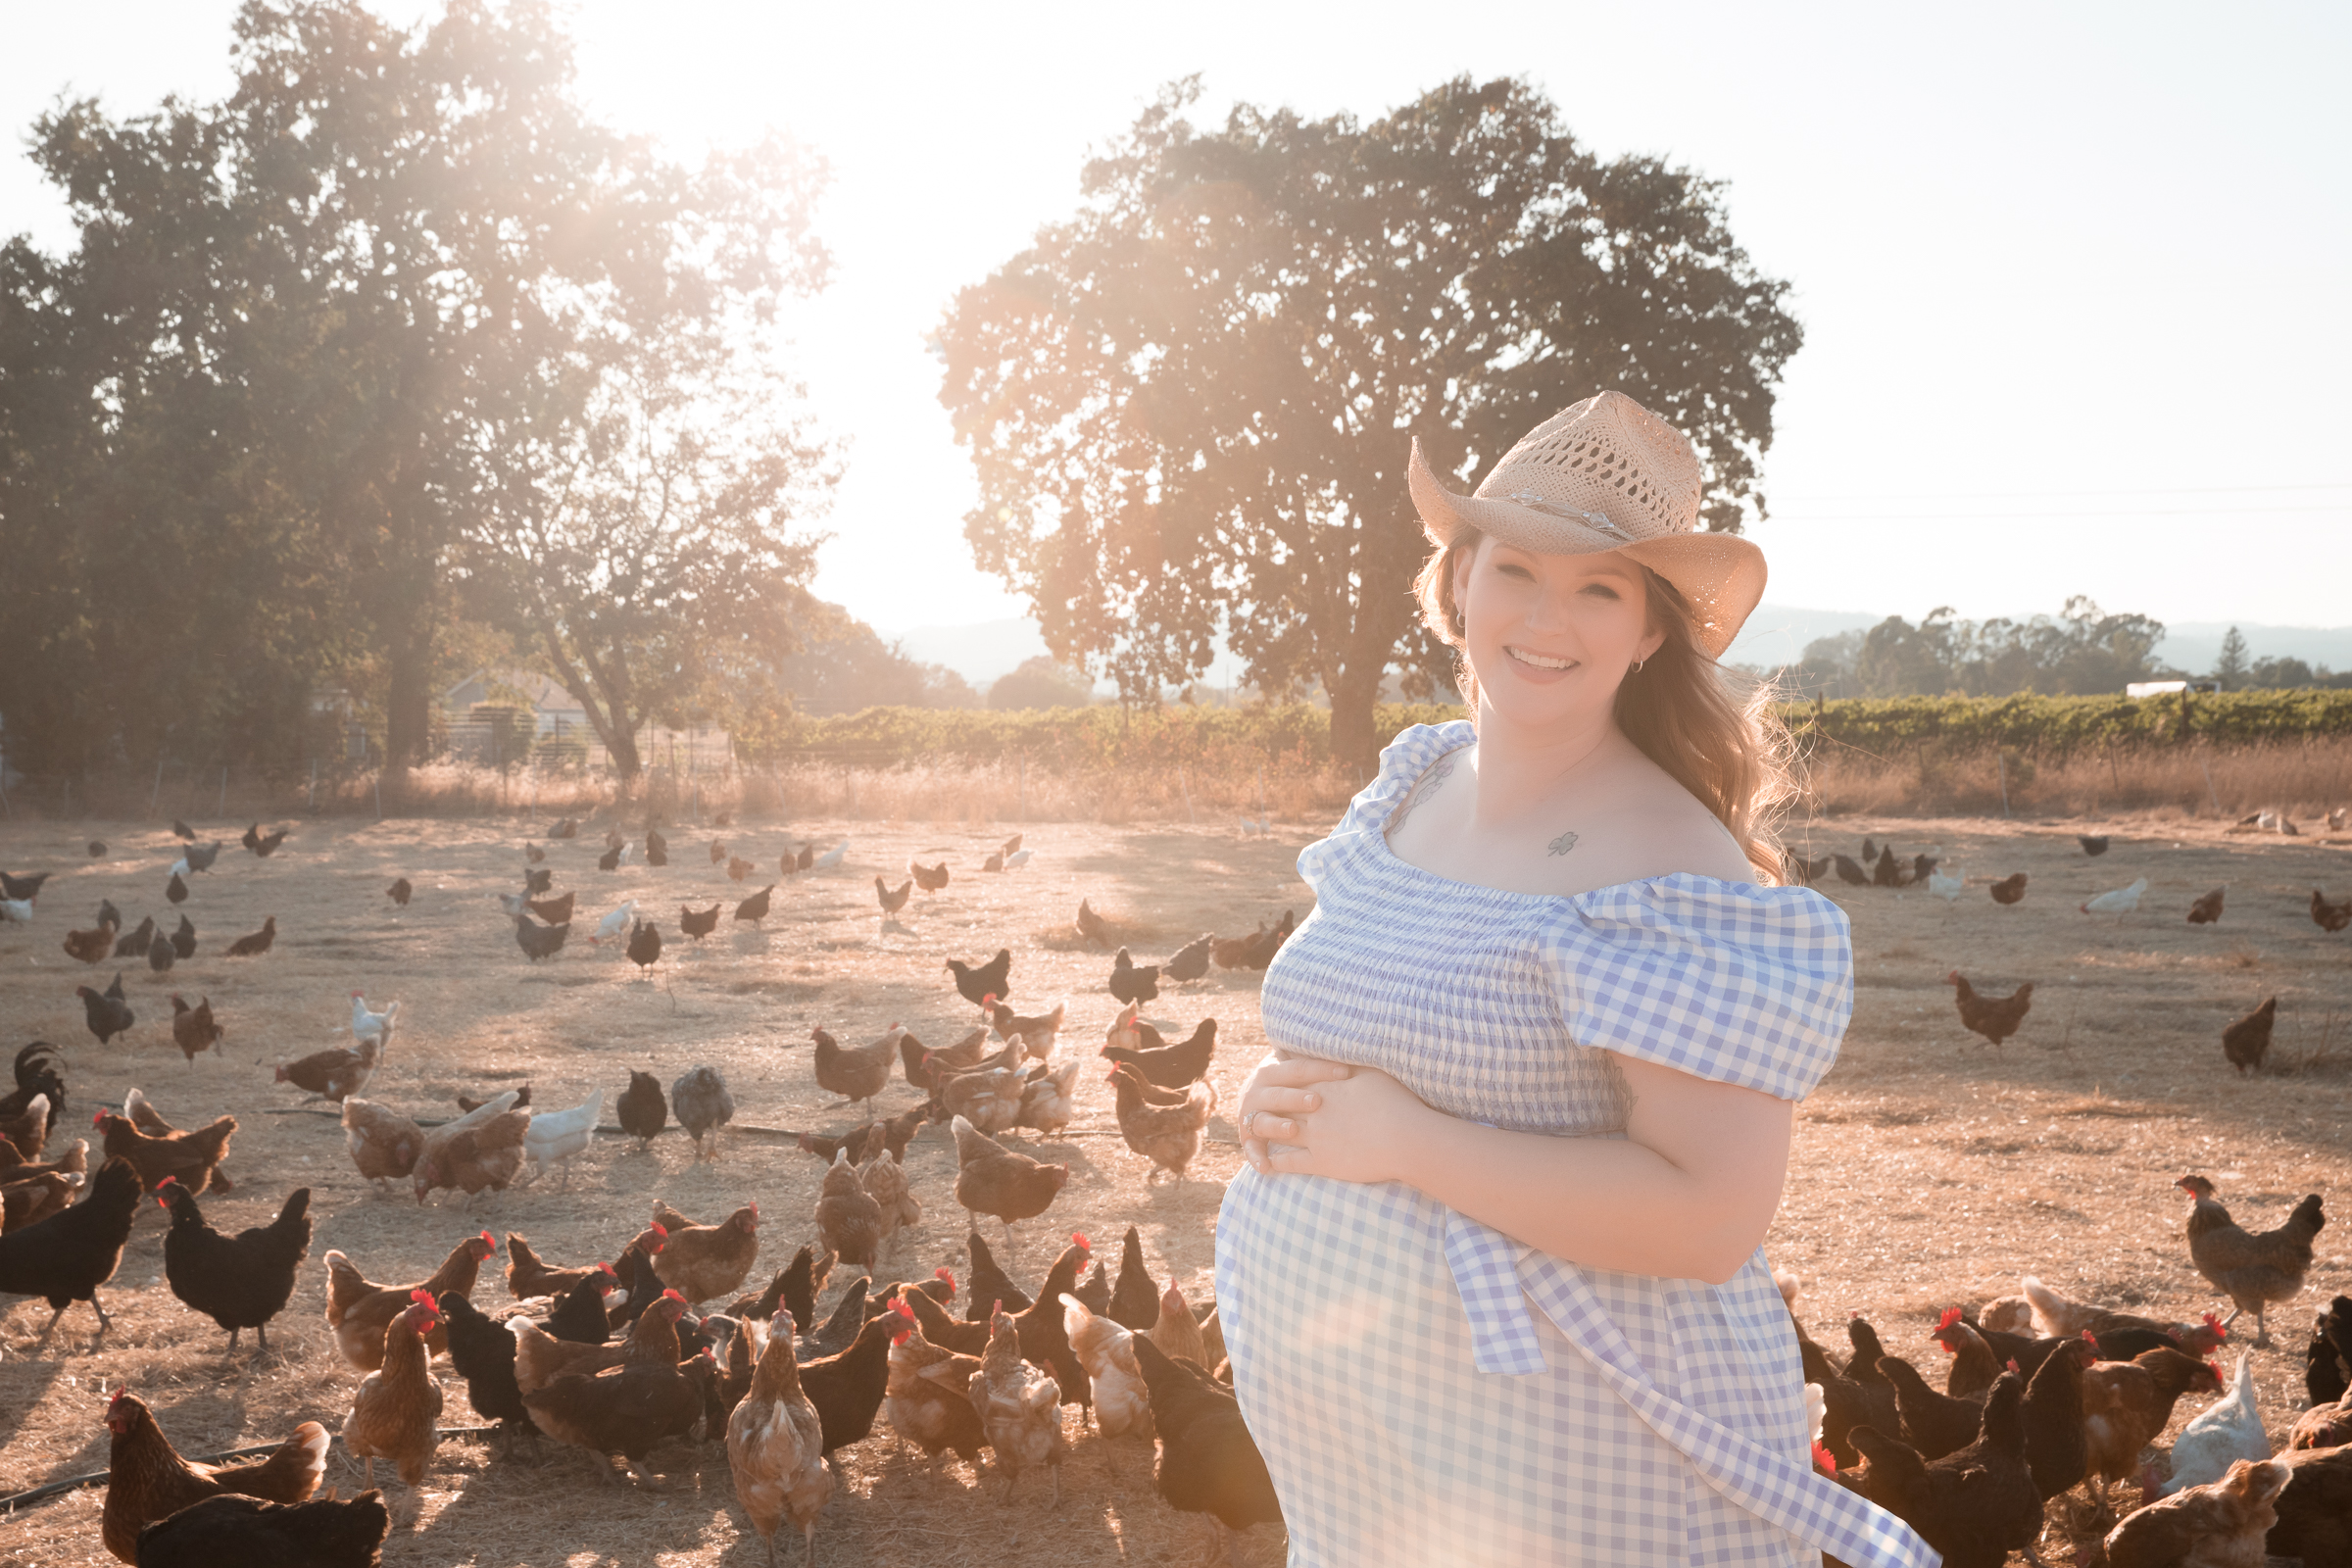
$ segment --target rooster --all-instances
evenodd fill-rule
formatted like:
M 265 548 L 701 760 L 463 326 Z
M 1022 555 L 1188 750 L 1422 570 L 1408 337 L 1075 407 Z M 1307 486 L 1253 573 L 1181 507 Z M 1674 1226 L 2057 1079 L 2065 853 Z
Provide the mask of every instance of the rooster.
M 2222 1323 L 2225 1329 L 2247 1309 L 2257 1313 L 2256 1348 L 2268 1348 L 2266 1305 L 2285 1301 L 2300 1293 L 2313 1258 L 2312 1239 L 2326 1224 L 2321 1197 L 2309 1194 L 2278 1229 L 2250 1234 L 2237 1225 L 2217 1199 L 2210 1179 L 2190 1173 L 2174 1184 L 2195 1201 L 2186 1226 L 2192 1261 L 2200 1275 L 2231 1298 L 2235 1310 Z
M 2007 998 L 1982 997 L 1955 968 L 1947 974 L 1946 983 L 1956 987 L 1956 1003 L 1961 1020 L 1965 1028 L 1984 1037 L 1996 1048 L 2016 1033 L 2030 1010 L 2034 989 L 2034 982 L 2023 983 Z

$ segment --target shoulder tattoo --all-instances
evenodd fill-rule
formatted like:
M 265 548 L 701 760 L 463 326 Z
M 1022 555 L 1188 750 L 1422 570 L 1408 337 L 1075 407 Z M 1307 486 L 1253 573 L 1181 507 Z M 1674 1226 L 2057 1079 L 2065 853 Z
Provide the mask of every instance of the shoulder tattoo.
M 1440 758 L 1410 795 L 1390 825 L 1392 833 L 1401 827 L 1414 809 L 1437 792 L 1456 766 L 1456 753 L 1450 752 Z
M 1553 857 L 1564 856 L 1575 848 L 1579 840 L 1579 836 L 1574 830 L 1563 833 L 1550 841 L 1547 847 L 1548 854 Z

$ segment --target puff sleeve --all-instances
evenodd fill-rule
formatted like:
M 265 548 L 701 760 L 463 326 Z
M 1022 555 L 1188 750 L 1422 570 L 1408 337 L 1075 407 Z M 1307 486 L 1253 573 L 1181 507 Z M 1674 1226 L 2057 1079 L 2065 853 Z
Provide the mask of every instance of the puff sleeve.
M 1808 887 L 1765 888 L 1682 872 L 1606 888 L 1571 899 L 1544 935 L 1543 956 L 1570 1038 L 1579 1046 L 1610 1052 L 1800 1102 L 1833 1066 L 1852 1010 L 1853 987 L 1849 927 L 1842 909 Z

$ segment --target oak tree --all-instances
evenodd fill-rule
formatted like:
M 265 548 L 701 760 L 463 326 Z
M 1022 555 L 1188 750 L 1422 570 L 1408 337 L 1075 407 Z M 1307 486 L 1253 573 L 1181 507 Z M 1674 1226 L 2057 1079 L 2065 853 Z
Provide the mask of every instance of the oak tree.
M 1411 438 L 1462 489 L 1541 418 L 1604 387 L 1626 391 L 1690 435 L 1705 465 L 1705 525 L 1731 531 L 1763 512 L 1756 461 L 1771 439 L 1774 387 L 1801 337 L 1781 282 L 1761 274 L 1732 237 L 1716 183 L 1648 156 L 1600 160 L 1575 141 L 1547 98 L 1523 81 L 1457 78 L 1373 122 L 1238 105 L 1220 127 L 1197 128 L 1183 117 L 1198 83 L 1171 86 L 1084 175 L 1081 207 L 954 302 L 940 332 L 947 405 L 977 470 L 980 498 L 965 526 L 978 563 L 1031 597 L 1053 654 L 1105 666 L 1132 701 L 1200 672 L 1223 638 L 1262 689 L 1319 684 L 1331 702 L 1334 752 L 1362 764 L 1376 752 L 1371 710 L 1393 666 L 1426 691 L 1446 661 L 1417 623 L 1409 583 L 1427 552 L 1403 479 Z

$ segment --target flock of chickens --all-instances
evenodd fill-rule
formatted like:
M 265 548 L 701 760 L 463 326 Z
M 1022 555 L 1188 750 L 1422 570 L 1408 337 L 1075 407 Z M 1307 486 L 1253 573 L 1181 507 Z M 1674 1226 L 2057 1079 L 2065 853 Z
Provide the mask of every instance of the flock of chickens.
M 441 1356 L 508 1446 L 533 1437 L 587 1449 L 607 1483 L 665 1440 L 725 1441 L 739 1504 L 774 1558 L 779 1532 L 798 1530 L 813 1562 L 817 1522 L 836 1482 L 838 1451 L 872 1435 L 877 1414 L 926 1454 L 990 1455 L 1009 1494 L 1025 1471 L 1044 1471 L 1057 1504 L 1068 1404 L 1102 1437 L 1155 1441 L 1160 1494 L 1229 1533 L 1281 1515 L 1229 1388 L 1216 1313 L 1151 1280 L 1137 1229 L 1128 1228 L 1115 1280 L 1078 1234 L 1027 1290 L 969 1229 L 964 1282 L 948 1268 L 885 1285 L 876 1271 L 925 1206 L 900 1160 L 924 1123 L 944 1123 L 956 1148 L 956 1205 L 1001 1221 L 1007 1244 L 1065 1189 L 1071 1170 L 1018 1147 L 1022 1131 L 1050 1139 L 1070 1124 L 1086 1060 L 1110 1084 L 1120 1136 L 1158 1174 L 1184 1181 L 1214 1106 L 1215 1017 L 1170 1041 L 1140 1014 L 1160 989 L 1223 969 L 1264 970 L 1295 925 L 1292 913 L 1235 939 L 1203 935 L 1159 964 L 1138 964 L 1104 918 L 1082 900 L 1073 933 L 1114 955 L 1106 986 L 1120 1006 L 1092 1057 L 1061 1046 L 1070 1004 L 1030 1016 L 1012 1011 L 1012 952 L 944 963 L 974 1023 L 954 1045 L 928 1047 L 900 1024 L 860 1047 L 810 1030 L 814 1082 L 868 1118 L 844 1132 L 790 1135 L 826 1166 L 807 1244 L 759 1289 L 760 1205 L 702 1224 L 662 1202 L 606 1260 L 551 1265 L 519 1232 L 505 1237 L 508 1307 L 476 1306 L 473 1289 L 501 1243 L 482 1230 L 421 1281 L 379 1283 L 341 1250 L 325 1252 L 326 1319 L 342 1358 L 365 1375 L 338 1435 L 369 1487 L 355 1499 L 316 1498 L 331 1438 L 312 1421 L 255 1463 L 208 1464 L 182 1458 L 135 1393 L 119 1388 L 105 1409 L 111 1446 L 103 1544 L 125 1563 L 375 1563 L 392 1521 L 374 1467 L 417 1489 L 442 1440 Z M 164 1273 L 172 1297 L 227 1331 L 230 1353 L 250 1328 L 263 1350 L 311 1250 L 310 1189 L 292 1191 L 271 1223 L 227 1235 L 206 1222 L 198 1199 L 234 1188 L 226 1169 L 236 1118 L 181 1130 L 137 1090 L 93 1116 L 101 1151 L 93 1172 L 87 1139 L 43 1162 L 67 1101 L 66 1053 L 40 1040 L 17 1053 L 14 1091 L 0 1099 L 0 1294 L 42 1297 L 53 1308 L 43 1341 L 74 1300 L 99 1316 L 143 1197 L 169 1211 Z M 337 1104 L 353 1165 L 381 1192 L 404 1179 L 420 1204 L 444 1189 L 476 1197 L 563 1169 L 600 1131 L 604 1090 L 564 1107 L 534 1108 L 528 1086 L 459 1103 L 456 1117 L 423 1122 L 363 1096 L 392 1049 L 403 1006 L 351 993 L 351 1042 L 274 1065 L 273 1079 Z M 700 1063 L 669 1085 L 634 1070 L 614 1102 L 619 1131 L 643 1148 L 672 1120 L 713 1160 L 736 1103 L 719 1069 Z M 546 850 L 525 845 L 525 891 L 501 898 L 528 961 L 553 957 L 566 942 L 575 895 L 554 896 Z M 88 964 L 144 955 L 159 971 L 194 952 L 195 932 L 183 914 L 179 948 L 149 919 L 127 937 L 111 903 L 64 948 Z M 616 942 L 645 969 L 660 961 L 662 934 L 628 903 L 604 917 L 590 942 Z M 108 990 L 77 987 L 89 1030 L 103 1045 L 137 1023 L 118 973 Z M 174 998 L 173 1040 L 191 1060 L 223 1038 L 210 1001 Z M 945 862 L 876 886 L 886 920 L 950 881 Z M 221 853 L 175 822 L 185 844 L 166 885 L 173 905 Z M 30 921 L 45 877 L 3 874 L 15 920 Z M 840 863 L 846 844 L 784 856 L 785 875 Z M 876 1119 L 874 1102 L 900 1078 L 920 1097 L 898 1114 Z M 713 932 L 723 904 L 679 911 L 688 941 Z M 988 870 L 1016 870 L 1030 858 L 1017 837 L 988 857 Z M 274 918 L 228 952 L 258 957 L 274 940 Z M 615 870 L 639 847 L 612 834 L 598 864 Z M 754 925 L 768 915 L 772 882 L 736 907 Z M 740 882 L 752 864 L 713 842 L 710 858 Z M 287 837 L 255 826 L 245 847 L 266 858 Z M 848 1285 L 822 1315 L 817 1295 L 838 1274 Z M 668 846 L 649 829 L 641 853 L 662 865 Z M 404 908 L 417 892 L 405 876 L 386 891 Z
M 1918 853 L 1907 860 L 1865 837 L 1860 861 L 1839 853 L 1815 859 L 1791 853 L 1788 858 L 1793 876 L 1809 885 L 1832 870 L 1841 883 L 1858 887 L 1906 888 L 1924 884 L 1930 893 L 1953 905 L 1969 885 L 1961 869 L 1943 870 L 1939 846 Z M 2031 1009 L 2035 985 L 2025 981 L 2006 997 L 1985 996 L 1954 968 L 1944 981 L 1953 987 L 1961 1025 L 1997 1047 L 2017 1033 Z M 2278 1004 L 2275 995 L 2226 1027 L 2221 1040 L 2225 1060 L 2243 1074 L 2259 1070 L 2270 1047 Z M 2124 915 L 2136 912 L 2149 882 L 2143 874 L 2125 887 L 2099 894 L 2080 905 L 2078 912 Z M 2308 916 L 2325 932 L 2335 935 L 2352 926 L 2352 898 L 2332 903 L 2316 887 L 2310 894 Z M 2216 888 L 2192 901 L 2185 915 L 2188 924 L 2211 925 L 2223 918 L 2227 888 Z M 2014 907 L 2025 900 L 2029 877 L 2023 870 L 1989 884 L 1988 892 L 1995 905 Z M 2076 835 L 2085 857 L 2095 858 L 2109 852 L 2111 836 Z M 2291 833 L 2292 823 L 2274 817 Z

